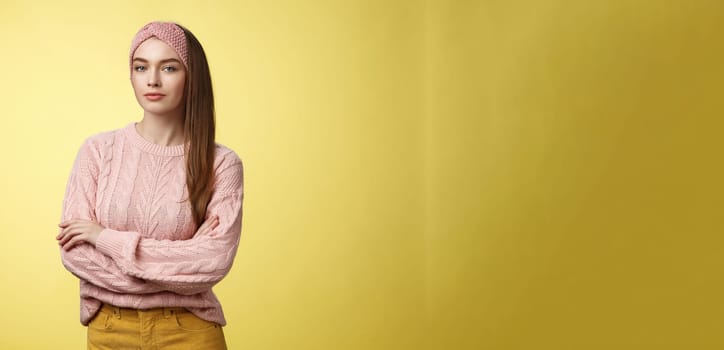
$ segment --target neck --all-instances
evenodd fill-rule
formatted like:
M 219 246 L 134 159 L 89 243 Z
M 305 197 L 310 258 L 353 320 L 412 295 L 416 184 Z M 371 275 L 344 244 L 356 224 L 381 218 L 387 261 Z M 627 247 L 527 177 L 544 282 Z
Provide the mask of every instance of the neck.
M 141 136 L 153 143 L 164 146 L 174 146 L 183 144 L 185 140 L 184 133 L 183 118 L 171 118 L 161 117 L 148 113 L 144 113 L 143 120 L 136 124 L 136 129 Z

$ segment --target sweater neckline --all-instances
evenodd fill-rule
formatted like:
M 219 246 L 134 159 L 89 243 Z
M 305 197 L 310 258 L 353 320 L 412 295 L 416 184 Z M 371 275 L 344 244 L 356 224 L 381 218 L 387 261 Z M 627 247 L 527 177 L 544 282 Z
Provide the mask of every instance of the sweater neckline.
M 123 129 L 131 142 L 133 144 L 145 152 L 161 156 L 180 156 L 184 155 L 184 144 L 170 146 L 166 146 L 157 144 L 145 139 L 144 137 L 139 134 L 136 128 L 137 122 L 131 122 Z

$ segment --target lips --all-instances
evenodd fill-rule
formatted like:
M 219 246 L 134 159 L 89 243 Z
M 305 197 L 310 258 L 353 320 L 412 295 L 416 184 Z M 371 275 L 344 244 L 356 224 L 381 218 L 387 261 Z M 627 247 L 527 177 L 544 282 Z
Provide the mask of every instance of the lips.
M 148 93 L 144 95 L 148 100 L 155 101 L 162 99 L 165 95 L 164 94 L 156 93 Z

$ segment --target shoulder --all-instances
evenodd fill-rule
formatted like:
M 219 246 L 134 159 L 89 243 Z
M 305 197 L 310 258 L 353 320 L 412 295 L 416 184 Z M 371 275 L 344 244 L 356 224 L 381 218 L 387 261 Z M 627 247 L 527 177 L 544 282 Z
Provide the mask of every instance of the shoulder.
M 91 147 L 97 149 L 109 145 L 113 145 L 118 137 L 122 136 L 122 133 L 129 127 L 127 126 L 119 128 L 97 132 L 87 137 L 86 138 L 83 143 L 83 146 Z
M 237 153 L 230 148 L 217 142 L 215 148 L 215 159 L 214 159 L 216 182 L 215 188 L 223 192 L 239 189 L 243 187 L 243 162 Z
M 228 147 L 224 145 L 217 142 L 215 146 L 215 157 L 214 161 L 215 165 L 215 170 L 222 171 L 230 167 L 238 167 L 243 168 L 242 160 L 235 151 Z
M 80 152 L 88 153 L 99 159 L 110 148 L 111 148 L 117 138 L 122 132 L 124 128 L 117 128 L 119 129 L 108 130 L 97 132 L 85 138 L 80 146 Z

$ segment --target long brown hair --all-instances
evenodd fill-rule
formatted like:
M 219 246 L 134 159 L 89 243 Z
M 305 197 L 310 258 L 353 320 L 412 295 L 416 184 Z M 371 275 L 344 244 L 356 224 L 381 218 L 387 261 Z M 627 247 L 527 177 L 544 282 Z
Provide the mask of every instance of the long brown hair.
M 186 155 L 186 183 L 192 208 L 194 223 L 197 228 L 203 221 L 206 215 L 206 210 L 212 194 L 214 179 L 215 133 L 215 116 L 213 92 L 210 72 L 205 53 L 202 46 L 195 36 L 184 26 L 176 24 L 184 31 L 188 50 L 188 69 L 185 82 L 185 119 L 184 123 L 185 141 L 188 145 Z

